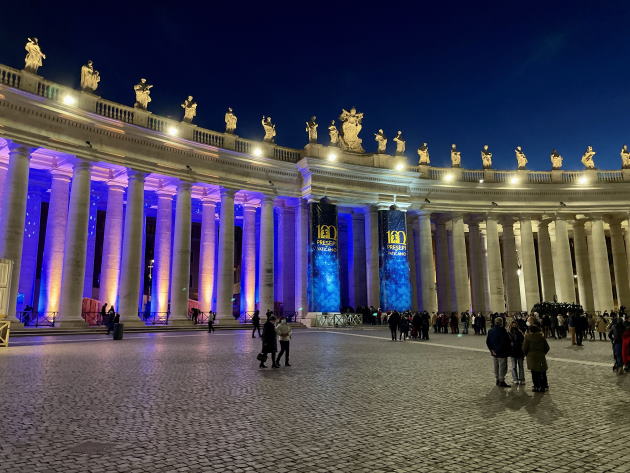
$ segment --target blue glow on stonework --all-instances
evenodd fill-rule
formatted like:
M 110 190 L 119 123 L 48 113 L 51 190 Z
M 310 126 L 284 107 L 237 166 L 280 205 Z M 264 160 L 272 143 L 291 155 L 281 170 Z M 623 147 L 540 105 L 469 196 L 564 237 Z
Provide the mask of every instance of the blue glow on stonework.
M 337 252 L 323 252 L 313 249 L 312 274 L 311 272 L 313 310 L 316 312 L 338 312 L 340 307 L 340 290 L 339 269 Z
M 406 311 L 411 309 L 411 296 L 410 271 L 407 253 L 407 237 L 405 213 L 398 210 L 379 211 L 379 237 L 380 285 L 381 305 L 384 310 Z

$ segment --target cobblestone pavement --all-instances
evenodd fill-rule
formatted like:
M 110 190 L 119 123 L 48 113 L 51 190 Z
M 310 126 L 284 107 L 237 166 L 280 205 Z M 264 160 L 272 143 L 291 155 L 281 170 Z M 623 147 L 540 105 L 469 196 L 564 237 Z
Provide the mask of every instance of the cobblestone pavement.
M 245 332 L 215 333 L 133 334 L 118 342 L 93 336 L 75 337 L 19 338 L 9 348 L 0 350 L 0 400 L 4 417 L 0 425 L 0 471 L 7 472 L 325 472 L 334 471 L 349 472 L 628 472 L 630 459 L 630 375 L 618 376 L 612 374 L 609 343 L 590 342 L 581 350 L 568 347 L 566 341 L 551 341 L 549 382 L 552 390 L 543 396 L 522 388 L 501 389 L 494 386 L 490 357 L 484 349 L 484 337 L 437 335 L 429 342 L 392 343 L 384 330 L 295 330 L 290 368 L 259 370 L 255 358 L 260 343 Z

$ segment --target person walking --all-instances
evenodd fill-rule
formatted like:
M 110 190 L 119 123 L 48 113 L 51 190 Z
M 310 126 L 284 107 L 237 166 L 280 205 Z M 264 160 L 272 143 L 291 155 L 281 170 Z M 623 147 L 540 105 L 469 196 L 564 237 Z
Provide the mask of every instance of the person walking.
M 434 333 L 437 333 L 438 329 L 438 315 L 434 312 L 433 312 L 430 318 L 430 324 L 433 328 Z
M 548 368 L 546 360 L 546 355 L 549 350 L 549 345 L 547 341 L 544 337 L 538 325 L 533 325 L 528 328 L 528 333 L 525 335 L 523 345 L 523 352 L 526 356 L 528 369 L 531 371 L 533 386 L 532 392 L 545 392 L 548 388 L 548 384 L 546 372 Z
M 602 341 L 607 341 L 608 322 L 604 316 L 600 314 L 597 319 L 596 324 L 596 328 L 599 336 L 599 340 Z
M 107 325 L 106 320 L 107 322 L 107 303 L 104 303 L 100 310 L 101 324 L 103 325 Z
M 429 339 L 430 317 L 427 311 L 424 311 L 421 316 L 421 323 L 422 321 L 421 330 L 422 334 L 421 336 L 421 340 L 429 340 Z
M 292 333 L 292 329 L 284 317 L 280 319 L 280 323 L 276 327 L 276 332 L 278 336 L 281 349 L 276 359 L 276 365 L 279 366 L 283 353 L 285 356 L 285 366 L 290 368 L 289 357 L 289 349 L 290 341 Z
M 524 336 L 520 329 L 516 320 L 513 320 L 510 325 L 509 335 L 511 340 L 511 351 L 510 355 L 512 378 L 514 384 L 519 385 L 525 385 L 524 364 L 524 357 L 523 348 Z
M 574 314 L 574 329 L 576 344 L 578 346 L 583 346 L 583 342 L 584 336 L 586 329 L 587 321 L 584 316 L 579 314 Z
M 409 329 L 409 320 L 407 316 L 407 314 L 402 314 L 400 317 L 399 326 L 399 330 L 400 334 L 399 336 L 401 341 L 406 341 L 408 337 Z
M 216 317 L 216 313 L 212 311 L 211 310 L 208 314 L 208 320 L 207 318 L 208 328 L 208 333 L 213 333 L 215 330 L 214 325 Z
M 468 334 L 469 323 L 470 317 L 469 313 L 467 311 L 463 311 L 461 315 L 461 322 L 463 325 L 463 334 Z
M 624 331 L 622 337 L 622 356 L 623 368 L 626 372 L 630 371 L 630 315 L 625 314 L 625 318 L 624 327 Z
M 497 386 L 506 388 L 511 386 L 505 383 L 505 376 L 507 372 L 507 357 L 510 356 L 511 348 L 511 339 L 503 325 L 503 319 L 499 317 L 495 320 L 494 325 L 487 334 L 486 344 L 493 358 L 494 370 Z
M 267 355 L 271 354 L 272 368 L 277 368 L 280 366 L 276 364 L 277 340 L 277 335 L 275 325 L 275 318 L 272 314 L 264 324 L 261 338 L 262 340 L 262 348 L 259 368 L 266 368 L 265 362 L 267 358 Z
M 256 336 L 255 335 L 257 331 L 260 338 L 261 337 L 260 322 L 259 310 L 255 310 L 253 315 L 252 318 L 253 329 L 252 334 L 252 338 L 256 338 Z
M 390 330 L 392 338 L 392 341 L 397 341 L 397 330 L 399 325 L 400 319 L 400 314 L 396 311 L 395 311 L 389 316 L 388 321 L 388 323 Z
M 107 329 L 107 335 L 109 335 L 111 331 L 113 331 L 114 320 L 116 315 L 113 304 L 107 313 L 107 321 L 106 325 Z

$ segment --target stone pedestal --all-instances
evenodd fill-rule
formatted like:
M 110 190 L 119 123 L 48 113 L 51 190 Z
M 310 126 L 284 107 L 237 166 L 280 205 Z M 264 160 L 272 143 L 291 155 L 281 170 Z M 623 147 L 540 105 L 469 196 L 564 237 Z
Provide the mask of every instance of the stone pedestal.
M 552 169 L 551 174 L 551 179 L 552 183 L 562 183 L 563 181 L 563 171 L 559 169 Z

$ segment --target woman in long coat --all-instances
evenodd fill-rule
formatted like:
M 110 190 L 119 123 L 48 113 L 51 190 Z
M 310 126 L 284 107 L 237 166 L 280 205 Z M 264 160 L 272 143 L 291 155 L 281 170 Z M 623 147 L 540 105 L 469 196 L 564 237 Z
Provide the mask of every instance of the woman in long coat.
M 260 368 L 266 368 L 265 363 L 267 354 L 271 354 L 273 368 L 277 368 L 280 366 L 276 364 L 277 340 L 277 335 L 275 327 L 275 318 L 272 314 L 267 320 L 263 326 L 262 339 L 262 354 L 265 355 L 260 361 Z
M 531 372 L 534 392 L 545 392 L 548 388 L 546 372 L 548 368 L 546 360 L 546 355 L 550 348 L 548 342 L 544 337 L 538 325 L 531 325 L 523 343 L 523 353 L 525 354 L 528 368 Z

